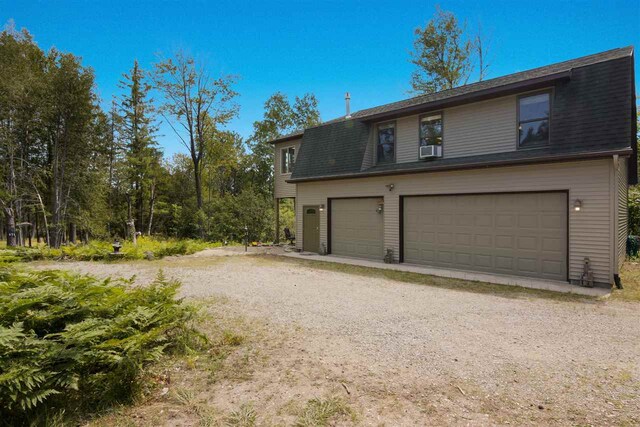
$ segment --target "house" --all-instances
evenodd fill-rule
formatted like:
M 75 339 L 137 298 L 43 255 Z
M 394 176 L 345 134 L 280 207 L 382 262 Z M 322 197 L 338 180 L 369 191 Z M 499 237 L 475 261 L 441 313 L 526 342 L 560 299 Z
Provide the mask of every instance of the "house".
M 625 47 L 356 112 L 272 141 L 275 148 L 275 199 L 295 198 L 297 247 L 305 251 L 396 262 L 467 271 L 526 277 L 577 284 L 581 281 L 587 259 L 595 286 L 610 287 L 616 280 L 625 255 L 627 228 L 627 185 L 637 183 L 636 115 L 633 48 Z

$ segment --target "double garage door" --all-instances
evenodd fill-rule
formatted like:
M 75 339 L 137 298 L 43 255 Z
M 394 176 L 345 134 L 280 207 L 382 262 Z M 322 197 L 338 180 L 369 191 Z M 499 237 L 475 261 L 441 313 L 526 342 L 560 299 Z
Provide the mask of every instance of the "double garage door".
M 543 193 L 523 193 L 403 197 L 403 228 L 404 262 L 456 269 L 542 278 L 567 281 L 567 196 L 565 192 L 547 192 Z
M 567 281 L 567 256 L 568 228 L 567 192 L 529 192 L 468 195 L 406 196 L 401 198 L 402 210 L 402 261 L 407 263 L 463 270 L 542 278 L 563 281 Z M 357 198 L 353 199 L 333 199 L 330 203 L 330 249 L 332 254 L 344 256 L 382 260 L 384 256 L 384 213 L 380 210 L 381 198 Z

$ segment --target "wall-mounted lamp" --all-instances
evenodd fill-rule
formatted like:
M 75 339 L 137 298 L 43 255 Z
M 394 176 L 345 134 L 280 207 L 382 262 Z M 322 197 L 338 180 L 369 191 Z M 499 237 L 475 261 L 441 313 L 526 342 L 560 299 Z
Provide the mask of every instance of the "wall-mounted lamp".
M 574 202 L 573 207 L 574 211 L 581 211 L 582 207 L 582 202 L 580 199 L 576 199 Z
M 376 209 L 376 211 L 378 214 L 382 214 L 384 208 L 384 204 L 383 203 L 379 203 Z
M 326 209 L 325 208 L 324 204 L 320 204 L 322 205 L 319 205 L 319 211 L 322 212 Z
M 387 187 L 389 191 L 392 191 L 394 189 L 394 185 L 392 182 L 391 184 L 387 184 L 386 187 Z

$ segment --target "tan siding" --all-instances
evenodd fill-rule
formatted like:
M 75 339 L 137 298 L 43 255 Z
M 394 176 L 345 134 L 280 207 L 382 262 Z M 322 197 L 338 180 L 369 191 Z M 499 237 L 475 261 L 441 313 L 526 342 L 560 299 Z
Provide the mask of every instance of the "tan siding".
M 397 145 L 396 150 L 396 158 L 398 163 L 413 162 L 418 160 L 419 135 L 418 116 L 414 115 L 397 119 L 396 123 L 397 129 L 397 137 L 396 141 Z
M 290 184 L 285 181 L 289 178 L 291 174 L 281 174 L 281 150 L 284 148 L 293 146 L 297 157 L 301 139 L 284 142 L 275 144 L 275 153 L 274 157 L 275 161 L 274 170 L 274 198 L 281 198 L 296 197 L 296 189 L 295 184 Z
M 484 154 L 497 153 L 516 150 L 517 135 L 516 130 L 516 96 L 511 96 L 493 100 L 446 109 L 443 115 L 443 158 L 450 158 Z
M 484 154 L 497 153 L 516 150 L 516 96 L 509 96 L 496 99 L 450 108 L 443 110 L 443 158 L 450 158 Z M 414 162 L 419 160 L 418 156 L 419 138 L 419 121 L 420 115 L 413 115 L 396 119 L 397 136 L 396 141 L 396 159 L 398 163 Z M 367 148 L 363 168 L 371 166 L 376 163 L 375 154 L 375 136 Z
M 569 201 L 570 207 L 575 199 L 583 199 L 583 209 L 579 212 L 569 209 L 569 270 L 571 279 L 577 280 L 581 274 L 584 257 L 590 257 L 597 282 L 611 283 L 613 274 L 612 246 L 614 239 L 611 234 L 613 229 L 610 207 L 610 159 L 589 161 L 495 168 L 491 169 L 403 175 L 398 176 L 302 183 L 298 184 L 298 197 L 296 205 L 297 245 L 301 247 L 303 238 L 301 217 L 303 205 L 327 204 L 327 197 L 383 196 L 385 201 L 384 216 L 384 237 L 385 249 L 392 248 L 397 258 L 399 253 L 399 195 L 422 194 L 447 194 L 479 192 L 569 190 Z M 320 218 L 320 236 L 322 244 L 327 242 L 327 218 L 325 209 Z M 394 183 L 395 189 L 390 193 L 384 185 Z
M 372 167 L 375 163 L 375 154 L 374 145 L 372 141 L 373 139 L 373 131 L 370 134 L 370 140 L 366 147 L 363 161 L 361 169 L 362 170 Z
M 617 245 L 616 249 L 617 265 L 616 274 L 619 268 L 625 260 L 626 256 L 626 244 L 628 232 L 628 209 L 627 205 L 628 201 L 627 158 L 619 158 L 619 167 L 616 171 L 616 191 L 617 203 L 616 208 L 617 212 L 616 217 L 617 219 L 616 224 L 617 228 L 616 233 Z

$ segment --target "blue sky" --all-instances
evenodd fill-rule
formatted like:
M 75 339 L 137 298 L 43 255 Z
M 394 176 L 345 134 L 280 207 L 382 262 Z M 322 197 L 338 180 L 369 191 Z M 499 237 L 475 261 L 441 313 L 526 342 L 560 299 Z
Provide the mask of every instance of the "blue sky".
M 261 118 L 264 101 L 274 92 L 282 91 L 292 98 L 310 91 L 317 96 L 322 117 L 326 120 L 344 114 L 344 91 L 351 92 L 353 111 L 408 97 L 409 81 L 413 66 L 408 61 L 415 28 L 423 25 L 432 17 L 436 3 L 453 12 L 473 30 L 480 23 L 491 41 L 489 78 L 621 46 L 640 45 L 640 0 L 622 1 L 398 1 L 260 1 L 155 1 L 0 1 L 0 21 L 14 20 L 17 26 L 28 28 L 43 49 L 54 47 L 82 56 L 84 64 L 94 68 L 99 93 L 107 106 L 113 94 L 119 93 L 117 85 L 123 73 L 130 69 L 134 59 L 138 59 L 143 67 L 150 68 L 158 52 L 169 53 L 176 49 L 184 49 L 206 62 L 211 73 L 239 74 L 240 116 L 228 126 L 245 137 L 250 135 L 253 122 Z M 159 140 L 167 155 L 183 150 L 167 126 L 162 126 Z

